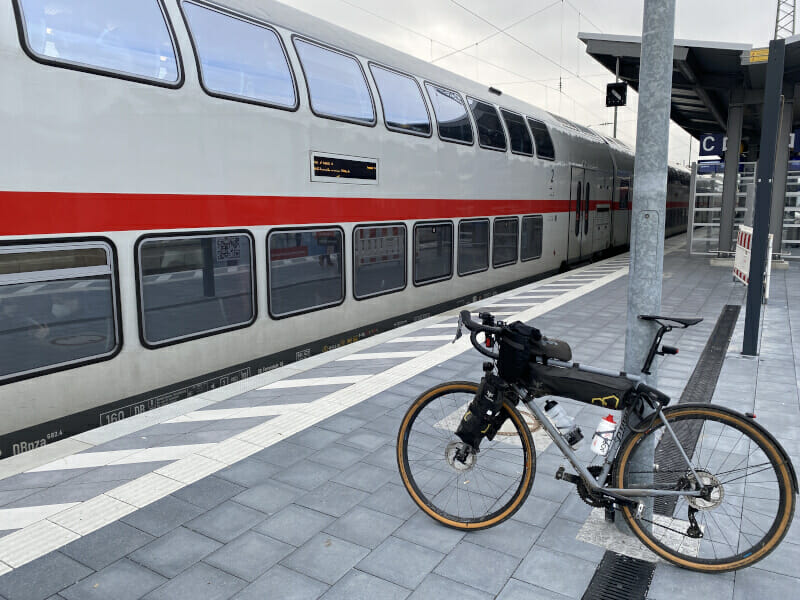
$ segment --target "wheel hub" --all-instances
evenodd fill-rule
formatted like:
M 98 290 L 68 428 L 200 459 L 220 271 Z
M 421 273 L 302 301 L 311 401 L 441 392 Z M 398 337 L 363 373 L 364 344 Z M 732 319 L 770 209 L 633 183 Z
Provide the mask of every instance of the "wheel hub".
M 473 468 L 477 460 L 477 454 L 468 446 L 462 442 L 453 441 L 448 444 L 445 449 L 445 457 L 449 465 L 455 470 L 461 472 L 467 471 Z
M 687 502 L 695 509 L 704 511 L 713 509 L 719 506 L 722 502 L 724 498 L 724 489 L 720 481 L 712 474 L 703 470 L 695 470 L 700 481 L 697 483 L 693 474 L 688 474 L 688 479 L 692 485 L 692 489 L 700 489 L 702 496 L 687 496 Z

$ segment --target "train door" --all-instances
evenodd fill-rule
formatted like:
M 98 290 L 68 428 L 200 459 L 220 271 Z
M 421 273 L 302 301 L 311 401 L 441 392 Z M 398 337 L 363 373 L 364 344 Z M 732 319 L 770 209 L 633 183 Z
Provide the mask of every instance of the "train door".
M 593 245 L 594 231 L 591 223 L 593 215 L 590 202 L 596 201 L 599 188 L 596 172 L 586 171 L 584 178 L 584 184 L 581 231 L 582 235 L 581 242 L 581 256 L 586 257 L 591 256 L 594 250 Z
M 581 258 L 584 254 L 583 240 L 584 236 L 584 196 L 586 181 L 586 173 L 584 168 L 572 167 L 571 171 L 570 192 L 570 213 L 568 237 L 568 247 L 567 256 L 569 261 L 577 260 Z
M 594 210 L 590 209 L 590 214 L 592 237 L 592 250 L 599 253 L 612 245 L 612 202 L 613 197 L 612 184 L 613 179 L 610 173 L 604 172 L 593 173 L 590 201 L 594 203 Z

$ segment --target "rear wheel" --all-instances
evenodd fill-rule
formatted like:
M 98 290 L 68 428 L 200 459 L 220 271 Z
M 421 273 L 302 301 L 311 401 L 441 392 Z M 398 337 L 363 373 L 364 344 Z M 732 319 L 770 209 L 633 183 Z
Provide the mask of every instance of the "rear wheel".
M 633 533 L 652 551 L 678 566 L 702 572 L 720 572 L 747 567 L 762 559 L 776 547 L 788 530 L 795 509 L 795 496 L 789 460 L 762 427 L 738 413 L 709 405 L 684 405 L 667 409 L 662 413 L 676 435 L 673 439 L 660 419 L 647 431 L 630 436 L 619 450 L 615 471 L 619 488 L 646 487 L 667 490 L 703 490 L 702 496 L 653 496 L 652 514 L 636 520 L 633 508 L 623 507 L 622 512 Z M 690 458 L 695 473 L 688 468 L 680 449 Z
M 415 503 L 430 516 L 443 524 L 457 529 L 470 530 L 485 528 L 501 523 L 516 512 L 529 494 L 535 473 L 535 453 L 531 434 L 519 411 L 508 402 L 504 402 L 502 409 L 507 418 L 504 425 L 492 440 L 483 439 L 478 453 L 470 453 L 463 462 L 456 456 L 463 445 L 455 432 L 478 388 L 477 384 L 468 382 L 451 382 L 438 385 L 421 394 L 413 403 L 403 419 L 398 435 L 397 456 L 401 479 Z

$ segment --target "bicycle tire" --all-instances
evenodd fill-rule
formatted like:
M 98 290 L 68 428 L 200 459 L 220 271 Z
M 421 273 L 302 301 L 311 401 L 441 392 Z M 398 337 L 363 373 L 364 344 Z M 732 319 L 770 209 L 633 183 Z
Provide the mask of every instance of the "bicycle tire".
M 706 499 L 681 497 L 654 496 L 652 518 L 635 519 L 634 507 L 622 506 L 621 511 L 630 529 L 648 549 L 677 566 L 699 572 L 712 573 L 740 569 L 758 562 L 775 549 L 790 528 L 795 508 L 795 492 L 791 465 L 786 454 L 760 425 L 732 410 L 705 404 L 686 404 L 665 409 L 662 414 L 674 431 L 697 474 L 710 490 Z M 675 459 L 677 446 L 660 419 L 645 431 L 631 434 L 624 440 L 615 460 L 616 485 L 623 489 L 634 485 L 635 476 L 646 472 L 633 470 L 651 451 L 641 444 L 652 435 L 654 443 L 652 482 L 638 485 L 660 485 L 667 489 L 685 489 L 694 485 L 695 477 L 691 475 L 683 458 Z M 692 520 L 682 521 L 684 506 L 686 517 L 694 509 L 694 522 L 701 532 L 690 535 Z M 634 457 L 638 448 L 642 449 L 641 458 Z M 683 538 L 674 534 L 683 532 L 688 522 Z M 734 500 L 725 505 L 726 498 Z M 733 513 L 726 509 L 733 505 Z
M 499 432 L 492 442 L 484 438 L 475 464 L 489 462 L 490 467 L 500 465 L 510 473 L 519 472 L 519 482 L 506 500 L 504 495 L 491 503 L 493 490 L 479 486 L 479 475 L 474 466 L 467 471 L 460 471 L 447 460 L 447 444 L 460 442 L 454 435 L 455 428 L 478 388 L 477 383 L 457 381 L 440 384 L 422 393 L 411 405 L 402 420 L 397 439 L 397 460 L 401 479 L 412 500 L 429 516 L 446 526 L 461 530 L 479 530 L 502 523 L 519 509 L 529 494 L 535 474 L 535 453 L 533 439 L 523 417 L 513 405 L 505 401 L 502 408 L 508 418 L 504 430 L 510 425 L 513 429 L 505 439 Z M 445 497 L 445 489 L 426 489 L 426 482 L 422 480 L 422 474 L 430 475 L 432 471 L 432 478 L 443 472 L 446 478 L 452 478 L 455 485 L 455 494 L 457 501 L 461 491 L 478 496 L 477 500 L 486 501 L 487 512 L 466 517 L 446 509 L 449 504 L 437 496 Z M 412 441 L 418 435 L 425 436 L 429 446 L 419 451 L 434 458 L 414 459 L 408 450 L 417 450 Z M 512 474 L 493 472 L 491 476 L 486 475 L 485 479 L 489 484 L 500 481 L 507 483 Z M 451 413 L 432 404 L 446 396 L 450 396 Z M 429 407 L 440 420 L 436 423 L 422 415 Z M 430 440 L 432 428 L 440 430 L 439 441 Z M 461 474 L 470 471 L 469 479 L 462 479 Z M 424 433 L 415 433 L 415 425 Z M 471 482 L 475 485 L 466 491 Z M 495 450 L 503 455 L 492 454 Z

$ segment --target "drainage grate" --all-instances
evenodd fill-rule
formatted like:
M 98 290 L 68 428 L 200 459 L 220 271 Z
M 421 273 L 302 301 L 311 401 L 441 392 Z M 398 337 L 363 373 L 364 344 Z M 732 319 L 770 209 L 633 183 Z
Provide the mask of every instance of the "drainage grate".
M 655 564 L 643 560 L 630 557 L 607 550 L 582 598 L 582 600 L 637 600 L 645 598 L 654 574 Z
M 702 353 L 678 403 L 710 403 L 718 381 L 724 359 L 741 307 L 737 305 L 726 305 L 721 312 L 714 329 Z M 655 451 L 655 462 L 661 466 L 661 473 L 656 473 L 654 479 L 656 483 L 666 483 L 674 479 L 674 469 L 685 469 L 685 463 L 677 446 L 671 436 L 663 436 Z M 684 421 L 673 425 L 674 432 L 684 450 L 691 457 L 700 433 L 700 422 Z M 671 516 L 678 501 L 675 497 L 654 498 L 654 513 Z

